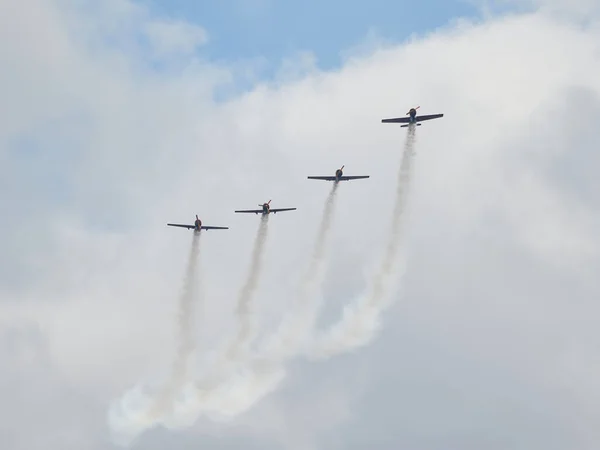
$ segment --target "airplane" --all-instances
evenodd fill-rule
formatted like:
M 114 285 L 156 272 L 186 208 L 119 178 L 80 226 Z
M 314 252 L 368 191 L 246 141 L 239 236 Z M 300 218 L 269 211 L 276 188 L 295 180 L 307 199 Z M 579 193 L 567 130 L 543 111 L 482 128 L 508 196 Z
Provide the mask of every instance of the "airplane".
M 275 213 L 283 211 L 290 211 L 298 209 L 296 208 L 289 208 L 271 209 L 270 204 L 271 200 L 268 201 L 268 202 L 261 205 L 262 209 L 252 210 L 236 210 L 235 213 L 253 213 L 257 214 L 262 213 L 263 215 L 267 215 L 271 213 Z
M 417 126 L 421 126 L 419 122 L 443 117 L 443 114 L 424 115 L 416 117 L 416 110 L 420 108 L 420 105 L 415 108 L 411 108 L 407 114 L 409 117 L 394 118 L 388 119 L 382 119 L 382 123 L 406 123 L 406 125 L 401 125 L 401 127 L 407 127 L 412 124 L 416 124 Z
M 208 226 L 204 226 L 203 227 L 202 222 L 198 217 L 198 215 L 196 215 L 196 219 L 194 223 L 194 225 L 180 224 L 176 224 L 168 223 L 167 226 L 180 227 L 190 229 L 194 229 L 195 232 L 199 232 L 202 230 L 225 229 L 229 229 L 228 227 Z
M 368 178 L 371 176 L 343 176 L 343 169 L 345 166 L 343 165 L 340 169 L 336 169 L 335 176 L 309 176 L 306 178 L 310 179 L 323 180 L 328 181 L 332 181 L 336 182 L 343 181 Z

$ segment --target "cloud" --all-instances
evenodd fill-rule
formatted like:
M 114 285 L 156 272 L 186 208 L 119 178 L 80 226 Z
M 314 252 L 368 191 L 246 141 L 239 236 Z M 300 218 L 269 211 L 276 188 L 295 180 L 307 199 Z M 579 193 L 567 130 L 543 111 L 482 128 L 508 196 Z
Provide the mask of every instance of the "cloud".
M 600 14 L 600 7 L 595 0 L 486 0 L 480 1 L 474 0 L 473 3 L 483 5 L 487 8 L 498 6 L 505 7 L 515 6 L 531 10 L 537 10 L 544 13 L 548 13 L 562 15 L 563 19 L 570 18 L 589 19 L 593 16 Z
M 146 29 L 147 35 L 156 51 L 159 56 L 167 54 L 179 54 L 188 55 L 192 54 L 198 46 L 206 44 L 208 40 L 208 35 L 204 29 L 195 25 L 181 21 L 157 21 L 155 20 L 147 24 Z
M 276 79 L 282 83 L 287 83 L 300 80 L 306 78 L 311 74 L 317 73 L 317 61 L 315 55 L 309 52 L 299 52 L 292 57 L 285 58 L 282 62 L 279 69 L 276 74 Z
M 189 233 L 165 228 L 165 222 L 187 220 L 198 213 L 204 222 L 230 226 L 230 231 L 204 235 L 202 259 L 207 303 L 198 314 L 196 373 L 202 374 L 218 346 L 235 332 L 234 305 L 257 225 L 255 217 L 238 217 L 231 212 L 272 199 L 275 207 L 298 206 L 298 211 L 273 217 L 265 254 L 264 281 L 257 293 L 256 318 L 265 339 L 284 316 L 310 250 L 327 187 L 304 180 L 310 172 L 327 173 L 345 163 L 345 171 L 371 174 L 368 182 L 340 186 L 332 244 L 337 253 L 329 273 L 324 300 L 331 323 L 364 285 L 348 274 L 363 274 L 366 281 L 379 262 L 404 135 L 402 129 L 380 124 L 380 118 L 405 114 L 407 107 L 420 104 L 422 112 L 445 112 L 445 118 L 419 127 L 407 234 L 407 273 L 394 307 L 383 317 L 380 338 L 355 353 L 318 364 L 296 358 L 284 367 L 288 375 L 273 393 L 252 400 L 247 410 L 223 423 L 201 416 L 193 428 L 172 433 L 160 428 L 140 437 L 138 447 L 153 448 L 153 437 L 165 445 L 197 445 L 226 435 L 224 445 L 293 448 L 293 440 L 315 448 L 348 448 L 352 445 L 421 448 L 501 448 L 522 443 L 523 448 L 593 448 L 598 436 L 597 333 L 598 202 L 596 121 L 600 118 L 599 35 L 597 26 L 580 27 L 541 12 L 499 17 L 476 23 L 462 23 L 400 45 L 387 44 L 356 56 L 335 72 L 320 72 L 309 57 L 292 66 L 293 77 L 262 83 L 222 104 L 213 101 L 214 90 L 237 79 L 235 69 L 207 62 L 192 54 L 184 67 L 169 56 L 193 51 L 170 26 L 178 24 L 131 3 L 116 0 L 101 6 L 32 1 L 14 4 L 0 16 L 1 43 L 0 202 L 6 215 L 0 229 L 0 311 L 3 349 L 11 340 L 9 329 L 34 327 L 37 345 L 15 347 L 2 370 L 15 370 L 3 385 L 0 439 L 12 448 L 65 448 L 75 437 L 88 448 L 112 449 L 105 423 L 108 404 L 141 380 L 157 381 L 168 372 L 176 347 L 176 298 L 171 297 L 185 264 Z M 156 23 L 166 24 L 149 49 L 137 41 Z M 156 57 L 166 70 L 157 71 L 148 60 Z

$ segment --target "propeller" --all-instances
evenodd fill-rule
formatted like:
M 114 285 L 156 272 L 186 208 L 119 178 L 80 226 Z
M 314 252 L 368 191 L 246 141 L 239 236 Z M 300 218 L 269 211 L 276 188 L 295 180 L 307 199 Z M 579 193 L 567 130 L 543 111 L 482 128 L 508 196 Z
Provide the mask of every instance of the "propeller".
M 418 105 L 417 107 L 412 109 L 417 110 L 421 107 L 419 106 Z M 410 115 L 410 111 L 406 113 L 406 115 Z

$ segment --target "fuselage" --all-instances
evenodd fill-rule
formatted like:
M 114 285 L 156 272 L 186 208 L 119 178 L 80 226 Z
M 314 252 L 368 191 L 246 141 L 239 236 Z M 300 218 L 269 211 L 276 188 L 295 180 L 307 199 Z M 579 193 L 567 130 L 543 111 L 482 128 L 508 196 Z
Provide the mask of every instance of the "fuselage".
M 264 203 L 262 206 L 263 212 L 263 214 L 269 214 L 270 212 L 270 207 L 268 203 Z
M 410 123 L 415 123 L 416 119 L 416 110 L 415 108 L 411 108 L 409 111 L 409 119 Z
M 200 231 L 201 229 L 202 223 L 200 219 L 196 216 L 196 219 L 194 225 L 195 225 L 195 229 L 196 231 Z

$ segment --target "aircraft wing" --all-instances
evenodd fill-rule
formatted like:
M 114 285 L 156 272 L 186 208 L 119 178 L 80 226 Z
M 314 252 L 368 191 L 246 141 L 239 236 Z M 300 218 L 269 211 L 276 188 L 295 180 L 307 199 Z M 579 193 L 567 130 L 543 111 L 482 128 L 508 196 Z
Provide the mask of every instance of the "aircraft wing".
M 167 226 L 180 227 L 190 229 L 194 229 L 195 227 L 194 225 L 178 224 L 174 224 L 168 223 Z
M 290 211 L 298 209 L 296 208 L 281 208 L 277 209 L 271 209 L 270 212 L 275 213 L 285 211 Z
M 416 116 L 415 121 L 418 122 L 439 118 L 443 117 L 443 114 L 435 114 L 431 115 L 426 115 Z
M 208 230 L 213 230 L 218 229 L 220 230 L 225 229 L 229 229 L 228 227 L 210 226 L 201 226 L 201 229 Z
M 347 180 L 364 179 L 368 178 L 371 176 L 342 176 L 341 175 L 340 180 Z
M 255 210 L 237 210 L 233 212 L 238 213 L 254 213 L 256 214 L 261 213 L 264 211 L 261 209 L 257 209 Z
M 312 179 L 330 181 L 336 181 L 337 179 L 335 176 L 309 176 L 308 179 Z M 360 179 L 368 178 L 371 176 L 341 176 L 339 179 L 341 181 L 345 181 L 349 180 Z
M 434 119 L 443 117 L 443 114 L 435 114 L 431 115 L 419 115 L 415 117 L 415 122 L 419 122 Z M 410 122 L 410 118 L 406 117 L 399 117 L 401 118 L 382 119 L 382 123 L 408 123 Z
M 320 180 L 331 181 L 335 181 L 337 177 L 333 176 L 309 176 L 306 178 L 311 179 Z
M 402 117 L 398 118 L 394 118 L 386 119 L 382 119 L 381 123 L 409 123 L 410 120 L 409 117 Z

